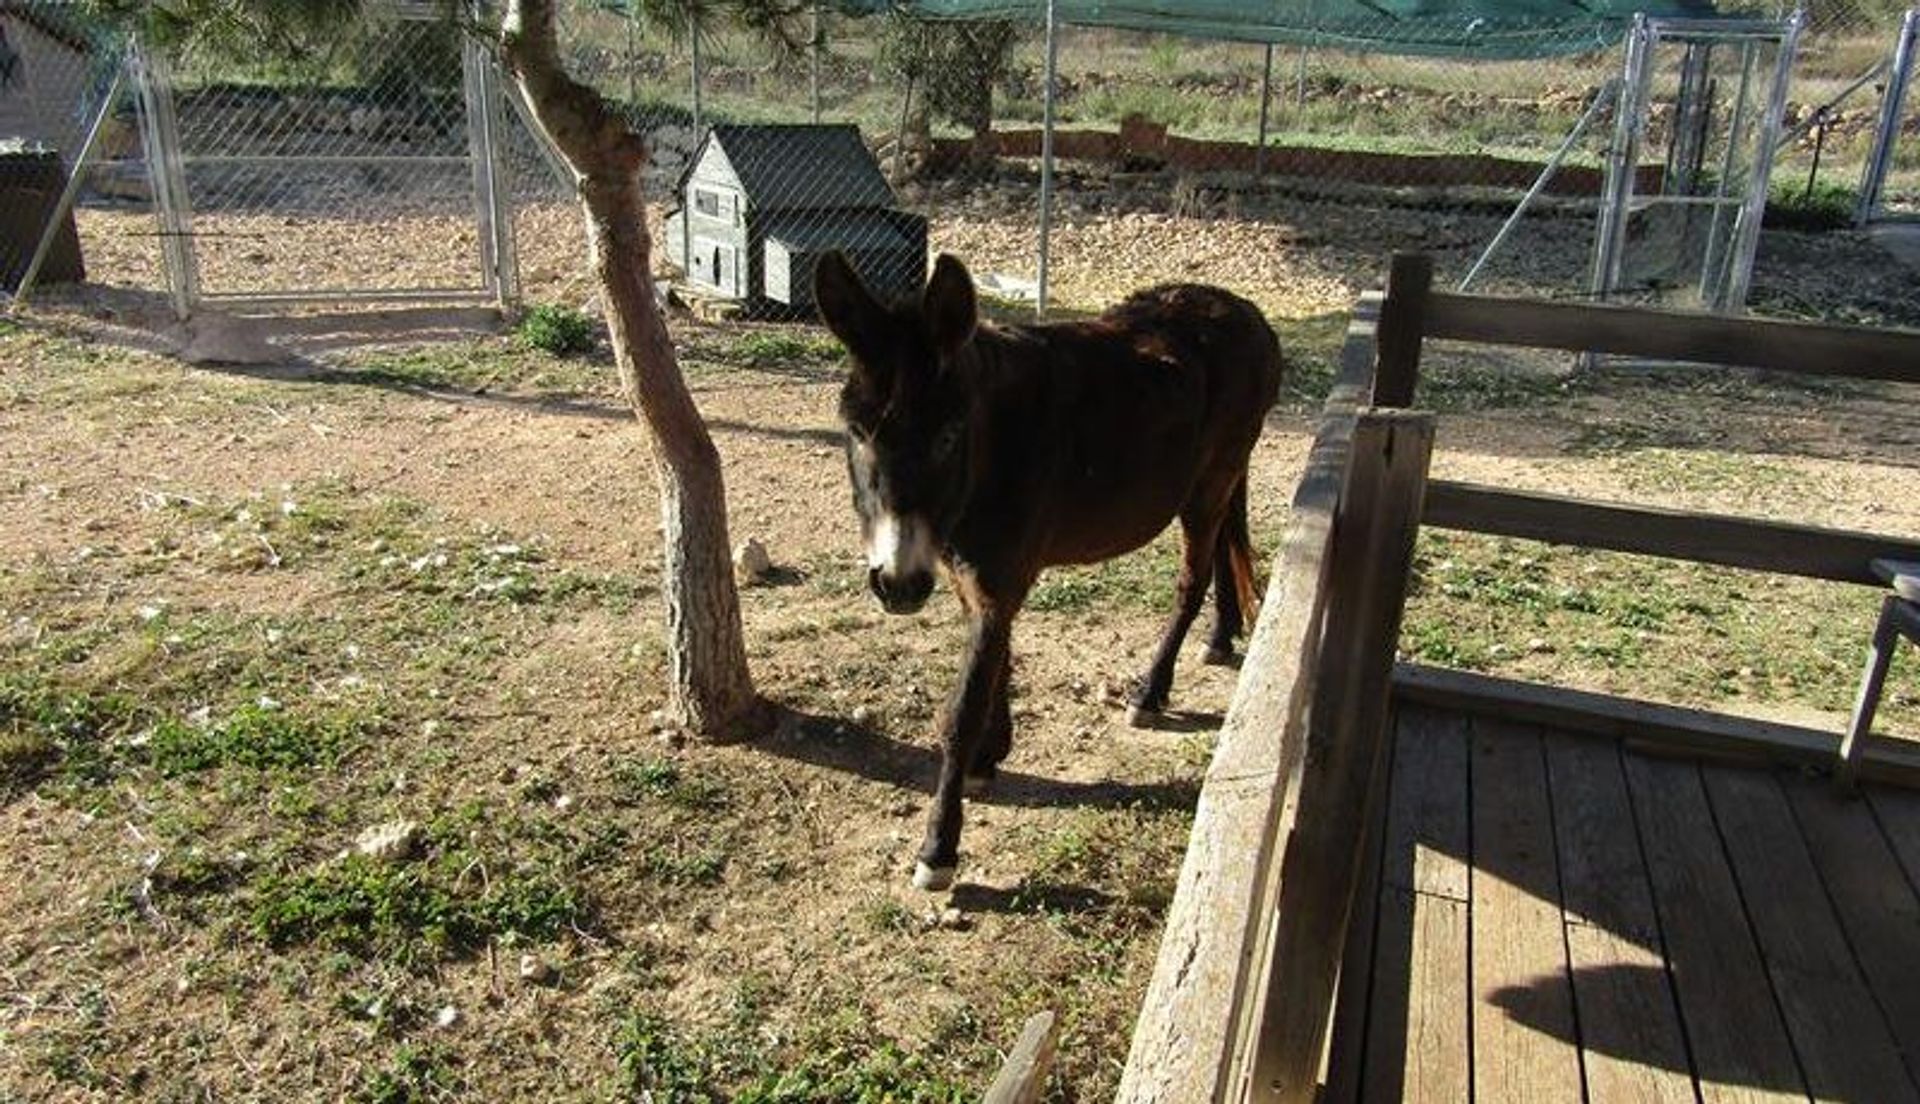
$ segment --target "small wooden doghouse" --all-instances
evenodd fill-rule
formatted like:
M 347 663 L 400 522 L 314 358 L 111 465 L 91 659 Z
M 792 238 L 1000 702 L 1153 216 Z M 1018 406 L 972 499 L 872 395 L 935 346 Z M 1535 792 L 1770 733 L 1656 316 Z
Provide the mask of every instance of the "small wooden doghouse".
M 692 292 L 740 302 L 755 313 L 812 313 L 812 269 L 819 256 L 838 250 L 846 255 L 871 289 L 883 298 L 918 294 L 925 282 L 928 234 L 924 217 L 898 208 L 892 191 L 854 125 L 720 125 L 709 129 L 677 186 L 680 205 L 667 219 L 668 258 L 680 267 Z

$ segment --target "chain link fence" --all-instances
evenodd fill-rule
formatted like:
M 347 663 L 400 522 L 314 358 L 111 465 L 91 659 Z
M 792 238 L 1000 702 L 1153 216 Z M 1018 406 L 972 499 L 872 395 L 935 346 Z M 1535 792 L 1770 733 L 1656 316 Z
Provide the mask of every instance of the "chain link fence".
M 1570 38 L 1544 58 L 1476 62 L 1062 25 L 1057 31 L 1053 198 L 1047 260 L 1050 307 L 1081 312 L 1160 280 L 1222 283 L 1289 317 L 1335 316 L 1377 278 L 1386 254 L 1415 247 L 1435 255 L 1441 279 L 1501 294 L 1589 295 L 1605 168 L 1616 139 L 1612 86 L 1623 70 L 1622 45 Z M 909 283 L 934 250 L 965 257 L 990 296 L 1029 305 L 1038 291 L 1046 32 L 1035 22 L 931 23 L 797 6 L 776 26 L 742 27 L 707 5 L 682 24 L 612 0 L 564 7 L 561 39 L 571 70 L 618 104 L 650 143 L 646 185 L 659 270 L 689 294 L 772 314 L 805 310 L 807 266 L 824 248 L 847 248 L 878 282 Z M 144 139 L 168 121 L 129 86 L 110 109 L 72 216 L 87 282 L 158 291 L 189 246 L 201 297 L 255 302 L 325 293 L 373 299 L 456 293 L 590 301 L 575 198 L 477 46 L 445 21 L 386 15 L 298 63 L 201 49 L 154 58 L 171 93 L 176 158 L 149 159 Z M 1770 232 L 1761 243 L 1753 302 L 1788 313 L 1920 324 L 1917 285 L 1848 230 L 1863 174 L 1902 11 L 1856 0 L 1809 10 L 1772 175 L 1770 223 L 1830 233 Z M 42 207 L 8 203 L 0 273 L 23 269 L 115 75 L 126 72 L 127 35 L 86 21 L 75 4 L 0 3 L 0 25 L 17 60 L 0 99 L 0 132 L 34 143 L 17 157 Z M 1920 189 L 1920 130 L 1909 96 L 1877 211 L 1910 210 Z M 1672 99 L 1650 105 L 1638 170 L 1656 188 L 1673 155 Z M 20 73 L 41 81 L 28 124 Z M 1677 61 L 1662 72 L 1662 89 L 1680 80 Z M 181 215 L 162 219 L 170 186 Z

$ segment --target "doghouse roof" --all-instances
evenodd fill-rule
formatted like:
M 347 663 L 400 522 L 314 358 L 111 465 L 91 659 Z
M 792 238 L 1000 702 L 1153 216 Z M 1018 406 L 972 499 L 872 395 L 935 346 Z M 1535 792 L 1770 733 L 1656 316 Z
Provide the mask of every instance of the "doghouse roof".
M 66 13 L 43 4 L 31 6 L 9 2 L 0 2 L 0 18 L 18 20 L 76 52 L 85 53 L 91 51 L 91 42 L 85 28 L 76 18 L 70 18 Z
M 744 191 L 750 207 L 757 211 L 894 207 L 894 195 L 855 125 L 716 125 L 710 129 L 681 181 L 681 191 L 712 148 L 716 147 Z

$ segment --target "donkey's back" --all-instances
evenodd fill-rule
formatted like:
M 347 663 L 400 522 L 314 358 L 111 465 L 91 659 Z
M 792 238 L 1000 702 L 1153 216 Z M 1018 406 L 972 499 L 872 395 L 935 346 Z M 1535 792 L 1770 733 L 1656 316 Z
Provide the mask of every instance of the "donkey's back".
M 983 333 L 983 352 L 992 349 L 1002 383 L 995 388 L 1003 454 L 1010 462 L 998 474 L 1017 486 L 1006 487 L 1010 497 L 1026 501 L 1045 529 L 1043 560 L 1049 563 L 1094 562 L 1140 546 L 1184 512 L 1223 500 L 1241 478 L 1267 412 L 1276 401 L 1284 367 L 1277 338 L 1257 307 L 1231 292 L 1202 285 L 1166 285 L 1137 293 L 1096 319 Z

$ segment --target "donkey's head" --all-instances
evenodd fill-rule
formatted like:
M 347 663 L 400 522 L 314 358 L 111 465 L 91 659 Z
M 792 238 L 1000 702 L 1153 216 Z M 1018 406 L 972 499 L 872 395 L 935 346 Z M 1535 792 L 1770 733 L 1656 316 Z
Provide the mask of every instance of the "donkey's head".
M 922 297 L 891 306 L 880 303 L 868 292 L 845 259 L 837 253 L 822 257 L 815 269 L 815 300 L 822 318 L 850 352 L 853 365 L 839 405 L 847 431 L 849 472 L 866 542 L 869 585 L 889 612 L 910 614 L 923 606 L 933 587 L 935 567 L 969 498 L 976 462 L 974 403 L 966 374 L 956 367 L 969 356 L 977 325 L 976 296 L 970 275 L 958 259 L 940 255 Z

